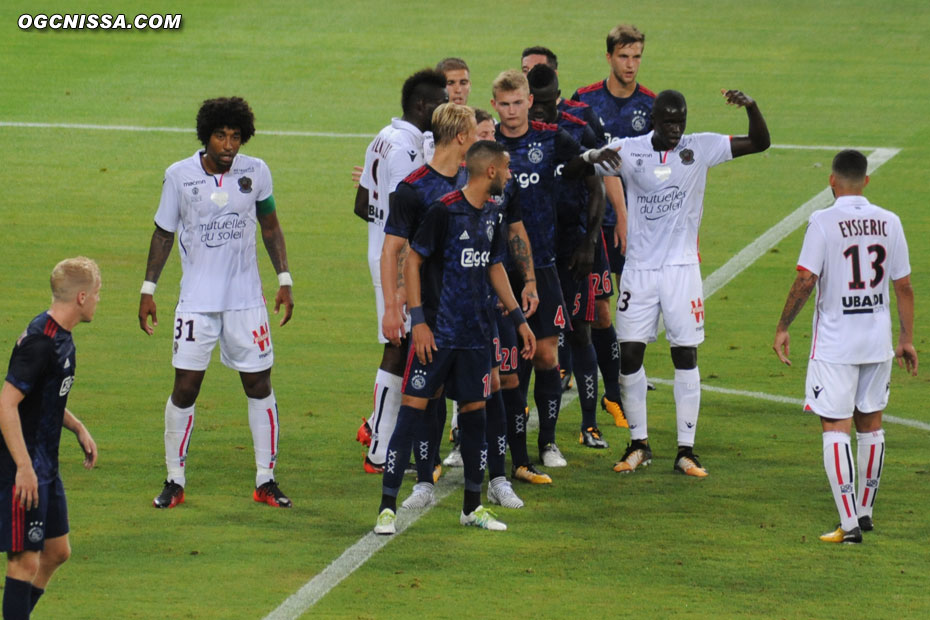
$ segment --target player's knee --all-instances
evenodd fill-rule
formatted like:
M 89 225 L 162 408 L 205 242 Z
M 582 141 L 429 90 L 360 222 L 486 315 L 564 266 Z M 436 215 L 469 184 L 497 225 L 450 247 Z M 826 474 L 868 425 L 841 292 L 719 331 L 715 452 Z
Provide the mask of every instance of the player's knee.
M 675 368 L 679 370 L 690 370 L 697 367 L 697 347 L 671 347 L 671 357 Z
M 15 579 L 31 582 L 37 575 L 40 561 L 38 552 L 26 551 L 27 552 L 9 553 L 8 557 L 7 575 Z
M 591 325 L 588 323 L 580 321 L 572 321 L 572 331 L 567 334 L 570 346 L 579 348 L 588 346 L 591 342 Z
M 52 548 L 47 548 L 42 553 L 40 557 L 41 564 L 48 568 L 55 569 L 65 563 L 71 556 L 71 549 L 70 544 L 66 543 L 65 544 L 56 546 Z
M 380 369 L 392 374 L 400 376 L 403 375 L 407 354 L 406 338 L 399 347 L 389 344 L 385 345 Z
M 645 349 L 645 344 L 638 342 L 622 342 L 620 345 L 620 354 L 621 374 L 627 375 L 636 373 L 642 367 Z
M 557 340 L 555 346 L 541 346 L 542 342 L 537 342 L 537 348 L 536 353 L 533 359 L 533 367 L 538 370 L 549 370 L 558 366 Z
M 492 368 L 491 377 L 491 393 L 495 393 L 501 389 L 501 380 L 499 371 L 497 367 Z
M 517 373 L 501 373 L 500 376 L 500 383 L 501 389 L 515 389 L 519 387 L 519 377 Z
M 592 326 L 598 329 L 605 329 L 611 327 L 611 312 L 609 300 L 605 299 L 603 300 L 597 300 L 596 305 L 596 309 L 595 320 Z

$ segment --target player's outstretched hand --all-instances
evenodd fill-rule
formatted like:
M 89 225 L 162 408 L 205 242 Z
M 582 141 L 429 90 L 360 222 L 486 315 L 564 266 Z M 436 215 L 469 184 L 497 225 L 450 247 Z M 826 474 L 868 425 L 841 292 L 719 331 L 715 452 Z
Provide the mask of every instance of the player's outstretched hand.
M 360 184 L 360 179 L 362 175 L 363 171 L 363 167 L 359 166 L 353 166 L 352 176 L 354 187 L 358 188 Z
M 138 314 L 140 327 L 143 331 L 149 335 L 153 334 L 154 328 L 157 324 L 156 305 L 152 295 L 142 294 L 140 299 L 139 310 Z M 151 327 L 148 323 L 148 316 L 151 316 L 152 322 Z
M 617 170 L 621 167 L 622 160 L 619 154 L 621 148 L 619 144 L 614 146 L 608 145 L 594 152 L 589 162 L 596 165 L 599 164 L 610 170 Z
M 431 363 L 433 360 L 432 352 L 438 350 L 431 330 L 424 322 L 413 326 L 412 331 L 413 344 L 417 357 L 421 364 Z
M 525 317 L 527 318 L 531 316 L 536 312 L 539 302 L 535 281 L 525 283 L 521 297 L 521 307 Z
M 773 344 L 773 349 L 781 362 L 791 367 L 791 363 L 789 358 L 790 352 L 790 339 L 789 332 L 785 330 L 777 330 Z
M 294 305 L 291 286 L 280 286 L 275 298 L 274 314 L 278 314 L 281 306 L 284 305 L 285 309 L 285 313 L 279 324 L 281 327 L 288 323 L 292 316 Z
M 895 349 L 895 354 L 899 367 L 906 368 L 907 372 L 913 376 L 917 376 L 918 372 L 918 358 L 916 350 L 912 344 L 903 344 L 899 343 Z
M 726 99 L 727 105 L 735 105 L 741 107 L 748 107 L 756 102 L 753 99 L 741 91 L 732 89 L 721 89 L 721 93 Z
M 527 323 L 522 323 L 517 330 L 520 337 L 522 338 L 523 344 L 521 351 L 521 355 L 525 360 L 530 360 L 534 357 L 536 350 L 536 341 L 535 336 Z
M 77 435 L 78 441 L 85 455 L 83 465 L 87 469 L 91 469 L 96 465 L 98 454 L 96 443 L 87 429 L 82 425 L 80 430 Z
M 13 501 L 20 503 L 18 504 L 27 510 L 37 508 L 39 500 L 37 476 L 30 462 L 26 467 L 18 467 L 15 478 L 14 494 Z
M 392 345 L 399 346 L 404 335 L 405 318 L 401 310 L 394 308 L 386 308 L 384 314 L 382 322 L 382 332 Z

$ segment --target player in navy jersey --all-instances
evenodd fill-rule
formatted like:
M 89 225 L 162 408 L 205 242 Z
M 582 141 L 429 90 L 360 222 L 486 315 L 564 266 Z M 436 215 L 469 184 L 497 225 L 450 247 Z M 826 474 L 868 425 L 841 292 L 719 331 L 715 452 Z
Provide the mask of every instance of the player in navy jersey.
M 611 281 L 606 253 L 602 244 L 601 223 L 604 207 L 604 186 L 596 176 L 586 177 L 583 182 L 579 179 L 564 179 L 557 169 L 557 206 L 558 236 L 556 264 L 564 298 L 568 303 L 572 329 L 563 333 L 563 339 L 573 359 L 582 414 L 579 443 L 588 447 L 603 449 L 609 447 L 597 425 L 596 415 L 598 388 L 598 371 L 596 353 L 590 337 L 590 328 L 595 316 L 595 300 L 597 292 L 603 292 L 602 280 Z M 556 103 L 560 95 L 557 73 L 546 64 L 536 64 L 527 75 L 533 97 L 530 119 L 556 124 L 571 135 L 585 148 L 593 148 L 598 144 L 592 128 L 581 120 L 567 113 L 558 111 Z M 579 271 L 578 264 L 588 265 L 590 254 L 592 267 L 591 271 Z
M 601 400 L 601 406 L 612 415 L 617 426 L 628 426 L 620 405 L 619 372 L 619 349 L 611 318 L 613 314 L 609 301 L 612 294 L 613 285 L 609 278 L 599 280 L 594 303 L 596 311 L 591 332 L 591 339 L 596 351 L 597 363 L 604 381 L 605 394 Z M 614 230 L 624 230 L 626 219 L 626 207 L 622 187 L 619 178 L 604 178 L 604 188 L 608 199 L 602 224 L 603 245 L 616 272 L 622 268 L 622 240 L 614 235 Z M 561 98 L 560 90 L 556 100 L 558 110 L 579 118 L 587 123 L 594 133 L 599 147 L 608 142 L 598 114 L 584 102 Z M 540 63 L 558 73 L 558 61 L 556 55 L 547 47 L 537 46 L 524 49 L 521 60 L 523 71 L 527 73 Z M 561 338 L 559 345 L 559 359 L 563 390 L 571 388 L 572 360 L 572 351 Z M 623 226 L 616 226 L 618 212 Z M 599 269 L 596 273 L 603 275 Z
M 404 435 L 416 416 L 424 416 L 427 403 L 445 384 L 460 402 L 459 419 L 465 475 L 465 490 L 460 523 L 499 531 L 507 528 L 479 503 L 487 451 L 485 439 L 485 400 L 490 392 L 491 342 L 491 318 L 486 308 L 492 291 L 498 295 L 516 323 L 524 342 L 522 355 L 529 359 L 535 351 L 535 340 L 514 297 L 501 262 L 507 254 L 502 212 L 490 198 L 501 193 L 510 175 L 507 152 L 495 142 L 478 141 L 467 151 L 468 184 L 432 205 L 412 242 L 405 267 L 413 340 L 404 376 L 403 399 L 396 430 L 388 449 L 381 505 L 374 533 L 381 534 L 395 533 L 396 498 L 411 443 Z
M 532 98 L 526 78 L 521 72 L 510 70 L 500 74 L 494 82 L 492 104 L 501 119 L 496 134 L 498 140 L 510 153 L 512 170 L 519 189 L 520 203 L 532 250 L 540 304 L 535 315 L 529 319 L 540 342 L 533 360 L 536 377 L 534 394 L 540 419 L 540 432 L 538 443 L 540 458 L 546 466 L 565 466 L 565 460 L 555 443 L 555 430 L 561 399 L 561 384 L 558 367 L 557 350 L 558 335 L 565 326 L 567 319 L 555 265 L 556 212 L 555 195 L 555 170 L 562 165 L 562 175 L 568 178 L 593 174 L 590 164 L 619 160 L 619 155 L 610 148 L 582 151 L 581 146 L 568 134 L 556 126 L 529 120 L 528 113 Z M 519 284 L 519 275 L 511 271 L 512 284 Z M 514 465 L 520 465 L 514 453 Z M 525 388 L 526 382 L 521 375 L 521 383 Z M 586 267 L 589 272 L 591 266 L 590 260 Z
M 61 261 L 53 270 L 50 281 L 53 297 L 50 309 L 33 319 L 14 347 L 0 397 L 0 430 L 4 439 L 0 448 L 0 549 L 7 551 L 8 559 L 2 606 L 4 618 L 28 618 L 55 570 L 69 558 L 71 550 L 68 536 L 69 528 L 66 498 L 59 470 L 59 449 L 62 427 L 75 434 L 84 453 L 84 468 L 93 469 L 97 458 L 97 447 L 86 427 L 66 408 L 67 398 L 75 378 L 76 355 L 71 332 L 77 324 L 92 321 L 98 303 L 101 281 L 99 269 L 94 261 L 83 256 Z

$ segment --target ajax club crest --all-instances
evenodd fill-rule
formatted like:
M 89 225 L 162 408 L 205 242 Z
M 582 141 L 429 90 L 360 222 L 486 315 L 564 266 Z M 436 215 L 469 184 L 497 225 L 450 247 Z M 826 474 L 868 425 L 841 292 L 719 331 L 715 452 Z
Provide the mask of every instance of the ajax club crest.
M 531 143 L 527 154 L 528 160 L 533 164 L 538 164 L 543 161 L 544 155 L 540 143 Z

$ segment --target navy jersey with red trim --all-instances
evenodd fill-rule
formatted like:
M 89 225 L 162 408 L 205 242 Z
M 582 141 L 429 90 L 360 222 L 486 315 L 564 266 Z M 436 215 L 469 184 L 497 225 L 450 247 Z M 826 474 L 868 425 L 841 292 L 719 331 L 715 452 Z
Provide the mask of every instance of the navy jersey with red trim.
M 604 129 L 596 112 L 588 104 L 570 99 L 562 98 L 557 106 L 559 112 L 566 113 L 580 119 L 589 125 L 597 139 L 596 148 L 600 148 L 607 145 L 607 141 Z
M 587 227 L 587 211 L 588 191 L 583 178 L 567 179 L 561 176 L 561 165 L 556 171 L 558 180 L 557 189 L 557 258 L 562 259 L 571 255 L 582 240 Z M 558 122 L 558 126 L 566 131 L 585 149 L 596 148 L 597 139 L 591 126 L 584 121 L 566 112 L 560 112 Z
M 528 131 L 521 137 L 510 138 L 503 135 L 499 125 L 496 130 L 496 140 L 506 148 L 511 156 L 510 167 L 518 191 L 523 220 L 530 241 L 535 267 L 551 266 L 555 262 L 557 169 L 582 152 L 579 143 L 557 125 L 531 121 Z
M 427 322 L 432 331 L 437 347 L 452 349 L 477 349 L 486 348 L 492 337 L 489 312 L 487 312 L 488 300 L 492 292 L 488 276 L 489 265 L 501 262 L 506 254 L 506 238 L 503 231 L 504 214 L 494 202 L 487 202 L 481 210 L 469 204 L 462 191 L 458 190 L 444 196 L 438 201 L 432 204 L 411 243 L 411 248 L 426 259 L 421 268 L 421 302 Z
M 442 196 L 464 186 L 467 180 L 467 172 L 464 166 L 460 167 L 455 176 L 451 177 L 444 176 L 427 164 L 408 175 L 391 195 L 389 214 L 385 227 L 385 233 L 404 238 L 409 240 L 413 237 L 429 206 Z
M 45 311 L 32 320 L 13 348 L 6 380 L 25 395 L 18 406 L 23 435 L 39 484 L 47 483 L 58 477 L 58 458 L 60 439 L 67 398 L 74 379 L 76 358 L 72 334 L 56 323 Z M 17 469 L 4 440 L 0 449 L 0 477 L 5 486 L 13 486 Z

